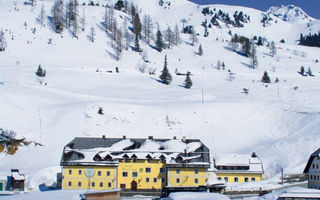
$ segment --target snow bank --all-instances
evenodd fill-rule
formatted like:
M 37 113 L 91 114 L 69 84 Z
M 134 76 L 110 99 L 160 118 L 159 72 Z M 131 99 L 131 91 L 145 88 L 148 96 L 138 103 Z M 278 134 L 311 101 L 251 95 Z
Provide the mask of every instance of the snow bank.
M 213 200 L 211 199 L 218 200 L 230 200 L 227 196 L 220 194 L 215 193 L 197 192 L 177 192 L 173 193 L 170 193 L 169 197 L 167 198 L 170 200 L 196 200 L 194 199 L 203 200 Z

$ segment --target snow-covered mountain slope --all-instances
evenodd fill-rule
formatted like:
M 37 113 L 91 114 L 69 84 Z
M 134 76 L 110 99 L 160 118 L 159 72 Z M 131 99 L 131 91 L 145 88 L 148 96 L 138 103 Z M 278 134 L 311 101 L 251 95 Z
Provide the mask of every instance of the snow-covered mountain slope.
M 41 143 L 42 147 L 37 146 L 21 147 L 14 156 L 0 154 L 0 169 L 7 172 L 11 168 L 19 168 L 28 178 L 27 188 L 36 189 L 38 184 L 53 182 L 59 167 L 60 158 L 63 146 L 75 137 L 89 136 L 98 137 L 105 135 L 109 137 L 145 137 L 152 135 L 156 138 L 176 137 L 200 138 L 210 148 L 212 155 L 239 153 L 250 154 L 254 151 L 263 161 L 266 172 L 269 177 L 278 173 L 280 168 L 285 168 L 285 173 L 301 173 L 310 153 L 319 147 L 320 101 L 320 64 L 314 61 L 320 58 L 320 49 L 295 45 L 301 32 L 306 33 L 307 23 L 295 24 L 274 18 L 265 28 L 261 22 L 264 12 L 243 7 L 220 5 L 209 5 L 210 9 L 222 10 L 231 16 L 238 10 L 250 16 L 250 22 L 244 24 L 244 28 L 237 28 L 221 22 L 221 27 L 210 28 L 208 37 L 203 37 L 204 29 L 201 23 L 206 20 L 210 21 L 212 16 L 202 14 L 202 9 L 209 6 L 198 6 L 185 0 L 172 0 L 164 6 L 160 6 L 158 0 L 133 0 L 141 10 L 141 16 L 149 13 L 164 31 L 169 24 L 172 28 L 177 24 L 182 29 L 181 19 L 186 19 L 188 25 L 194 25 L 199 35 L 199 41 L 204 51 L 204 56 L 197 55 L 198 45 L 191 46 L 188 34 L 181 34 L 183 43 L 170 49 L 166 49 L 160 53 L 153 48 L 154 42 L 149 46 L 143 40 L 140 44 L 145 53 L 135 53 L 132 49 L 124 50 L 119 61 L 114 60 L 114 51 L 102 25 L 105 8 L 101 5 L 109 1 L 100 1 L 100 6 L 79 5 L 79 16 L 85 11 L 86 21 L 86 30 L 78 32 L 78 38 L 73 37 L 71 31 L 66 30 L 61 34 L 55 34 L 47 20 L 44 28 L 36 21 L 43 3 L 47 16 L 51 16 L 52 1 L 38 1 L 37 6 L 24 5 L 23 1 L 10 1 L 0 0 L 0 25 L 5 31 L 8 47 L 0 55 L 0 128 L 17 131 L 17 137 L 23 137 Z M 266 46 L 257 47 L 259 66 L 254 70 L 250 68 L 250 59 L 230 50 L 228 42 L 230 38 L 229 31 L 250 37 L 257 36 L 266 37 L 268 41 L 274 40 L 278 48 L 276 57 L 271 57 Z M 168 57 L 168 67 L 173 76 L 173 83 L 167 87 L 157 81 L 163 66 L 165 53 Z M 182 87 L 185 77 L 174 75 L 175 69 L 183 73 L 191 70 L 192 74 L 193 87 L 189 90 Z M 114 11 L 118 24 L 122 25 L 125 19 L 131 19 L 128 15 L 119 11 Z M 314 77 L 302 76 L 297 73 L 301 66 L 312 69 Z M 40 63 L 47 72 L 47 76 L 43 79 L 36 77 L 35 72 Z M 260 81 L 264 71 L 268 72 L 273 83 L 267 86 Z M 216 65 L 218 59 L 226 64 L 226 70 L 217 70 Z M 91 42 L 89 38 L 91 26 L 95 28 L 95 43 Z M 311 27 L 315 31 L 319 21 L 312 21 Z M 99 107 L 103 107 L 105 115 L 97 114 Z M 156 69 L 156 75 L 149 75 L 147 71 Z M 106 71 L 114 71 L 117 66 L 121 73 L 109 73 Z M 243 94 L 243 88 L 249 89 L 249 94 Z M 286 44 L 278 43 L 282 38 L 286 40 Z M 148 63 L 141 58 L 147 54 Z M 139 72 L 143 67 L 147 73 Z M 279 83 L 274 82 L 279 77 Z M 131 41 L 131 47 L 135 44 Z
M 285 6 L 283 5 L 280 7 L 272 7 L 267 10 L 267 13 L 275 16 L 287 22 L 295 23 L 308 22 L 315 20 L 315 19 L 311 17 L 302 10 L 301 8 L 294 5 L 289 5 Z

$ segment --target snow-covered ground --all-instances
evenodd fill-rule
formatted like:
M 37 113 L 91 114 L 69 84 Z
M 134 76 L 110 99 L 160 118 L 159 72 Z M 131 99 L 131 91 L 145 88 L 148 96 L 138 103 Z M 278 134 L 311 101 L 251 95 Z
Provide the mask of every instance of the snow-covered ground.
M 0 128 L 14 130 L 19 138 L 23 137 L 40 143 L 45 146 L 21 147 L 14 156 L 0 154 L 0 170 L 8 174 L 11 168 L 19 168 L 27 177 L 27 189 L 32 190 L 42 183 L 52 184 L 60 168 L 59 164 L 63 147 L 75 137 L 100 137 L 104 135 L 108 137 L 146 137 L 151 135 L 157 138 L 170 138 L 174 136 L 201 139 L 210 149 L 212 156 L 232 153 L 249 154 L 255 152 L 263 162 L 265 171 L 268 177 L 278 178 L 282 167 L 286 173 L 301 173 L 311 152 L 319 148 L 320 112 L 320 64 L 314 61 L 320 58 L 320 49 L 295 45 L 301 32 L 308 33 L 307 22 L 295 23 L 286 22 L 280 19 L 266 27 L 261 26 L 262 11 L 247 8 L 219 5 L 211 6 L 230 12 L 230 17 L 235 10 L 242 10 L 250 15 L 252 21 L 243 28 L 230 28 L 232 32 L 251 37 L 255 35 L 264 36 L 270 41 L 274 40 L 278 48 L 277 55 L 272 58 L 267 47 L 258 47 L 258 68 L 254 70 L 249 67 L 250 59 L 228 50 L 229 28 L 225 27 L 210 30 L 209 37 L 204 38 L 201 23 L 205 18 L 201 13 L 203 7 L 183 0 L 172 0 L 170 9 L 159 7 L 156 0 L 135 0 L 143 14 L 148 12 L 152 17 L 154 22 L 159 22 L 161 29 L 166 29 L 168 24 L 172 27 L 177 24 L 181 27 L 181 19 L 186 18 L 189 24 L 193 24 L 200 35 L 199 39 L 204 51 L 204 56 L 197 55 L 198 45 L 192 47 L 189 43 L 189 35 L 182 34 L 182 45 L 158 52 L 141 41 L 141 46 L 148 54 L 149 63 L 144 63 L 141 55 L 131 50 L 124 51 L 119 62 L 112 59 L 113 50 L 110 46 L 110 40 L 99 27 L 104 15 L 104 7 L 79 6 L 79 15 L 85 8 L 87 28 L 84 32 L 80 31 L 76 40 L 68 30 L 60 35 L 53 32 L 47 22 L 44 28 L 36 21 L 43 3 L 47 15 L 51 15 L 52 1 L 39 1 L 35 7 L 24 5 L 21 0 L 12 1 L 0 0 L 0 28 L 4 29 L 8 44 L 6 51 L 0 53 Z M 169 86 L 158 83 L 158 78 L 163 67 L 165 53 L 168 57 L 168 67 L 173 77 L 173 82 Z M 173 75 L 176 68 L 181 72 L 192 71 L 193 87 L 189 90 L 182 87 L 185 77 Z M 297 73 L 301 66 L 311 67 L 315 77 L 303 77 Z M 156 75 L 142 74 L 138 68 L 142 65 L 157 69 Z M 36 77 L 35 72 L 39 64 L 48 72 L 43 81 Z M 265 69 L 273 82 L 267 86 L 260 81 Z M 96 40 L 93 44 L 88 39 L 91 25 L 96 29 Z M 226 70 L 217 70 L 215 66 L 218 60 L 226 62 Z M 116 11 L 118 24 L 122 24 L 126 14 Z M 319 21 L 313 20 L 310 27 L 314 33 L 319 26 Z M 235 79 L 229 82 L 229 70 L 234 73 Z M 119 67 L 120 73 L 106 73 L 107 70 L 115 71 L 115 67 Z M 97 114 L 99 107 L 103 107 L 105 115 Z M 244 87 L 250 90 L 248 95 L 242 93 Z M 278 43 L 282 38 L 286 40 L 286 44 Z M 37 28 L 35 34 L 31 33 L 33 28 Z M 53 44 L 47 44 L 51 37 Z M 279 83 L 274 82 L 278 76 Z M 39 84 L 40 80 L 47 84 Z

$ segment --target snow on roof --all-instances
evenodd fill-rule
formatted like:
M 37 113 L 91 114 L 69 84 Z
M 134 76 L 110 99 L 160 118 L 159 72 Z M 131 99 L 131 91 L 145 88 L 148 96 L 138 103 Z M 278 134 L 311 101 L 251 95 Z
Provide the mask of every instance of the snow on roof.
M 216 193 L 198 192 L 175 192 L 170 194 L 168 198 L 170 200 L 192 200 L 196 199 L 201 200 L 213 200 L 211 199 L 218 200 L 230 200 L 227 196 L 220 194 Z
M 17 172 L 12 172 L 11 174 L 14 179 L 17 180 L 25 180 L 25 176 L 20 174 Z
M 187 144 L 187 145 L 186 149 L 187 153 L 193 152 L 200 148 L 202 145 L 200 142 L 194 142 Z
M 250 167 L 248 168 L 250 169 L 246 170 L 241 169 L 241 171 L 258 172 L 262 172 L 263 174 L 263 165 L 261 161 L 258 157 L 253 157 L 250 155 L 245 155 L 235 154 L 231 154 L 233 155 L 229 155 L 217 156 L 215 159 L 215 166 L 219 166 L 240 167 Z
M 231 154 L 233 155 L 227 155 L 219 156 L 215 157 L 215 163 L 218 167 L 218 165 L 231 166 L 249 166 L 249 164 L 251 156 L 247 155 Z
M 204 145 L 198 140 L 187 140 L 165 139 L 126 139 L 106 138 L 102 139 L 102 141 L 96 138 L 82 138 L 76 138 L 73 142 L 76 147 L 82 147 L 85 149 L 80 149 L 74 148 L 73 150 L 73 145 L 67 145 L 65 148 L 65 153 L 74 152 L 81 154 L 83 156 L 75 156 L 70 159 L 62 159 L 68 162 L 94 162 L 94 156 L 99 155 L 103 160 L 108 154 L 113 159 L 123 159 L 126 154 L 130 159 L 134 154 L 137 159 L 146 159 L 147 156 L 150 155 L 152 159 L 160 159 L 164 156 L 168 162 L 175 162 L 174 160 L 180 155 L 184 153 L 191 153 L 191 156 L 184 156 L 182 160 L 190 162 L 204 163 L 208 164 L 209 160 L 207 162 L 203 162 L 203 152 L 196 153 L 196 155 L 192 154 L 194 152 Z M 100 147 L 94 148 L 92 142 L 99 142 Z M 86 147 L 85 141 L 91 144 Z

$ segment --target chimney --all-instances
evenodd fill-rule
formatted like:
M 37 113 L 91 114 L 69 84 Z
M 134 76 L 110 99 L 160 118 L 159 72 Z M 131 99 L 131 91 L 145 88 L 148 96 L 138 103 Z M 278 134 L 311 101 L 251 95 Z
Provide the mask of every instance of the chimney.
M 172 138 L 175 140 L 178 138 L 175 136 Z
M 126 135 L 123 135 L 123 139 L 126 139 Z
M 153 138 L 153 136 L 148 136 L 148 139 L 152 140 Z
M 101 136 L 103 137 L 101 138 L 106 139 L 106 136 L 104 135 Z

